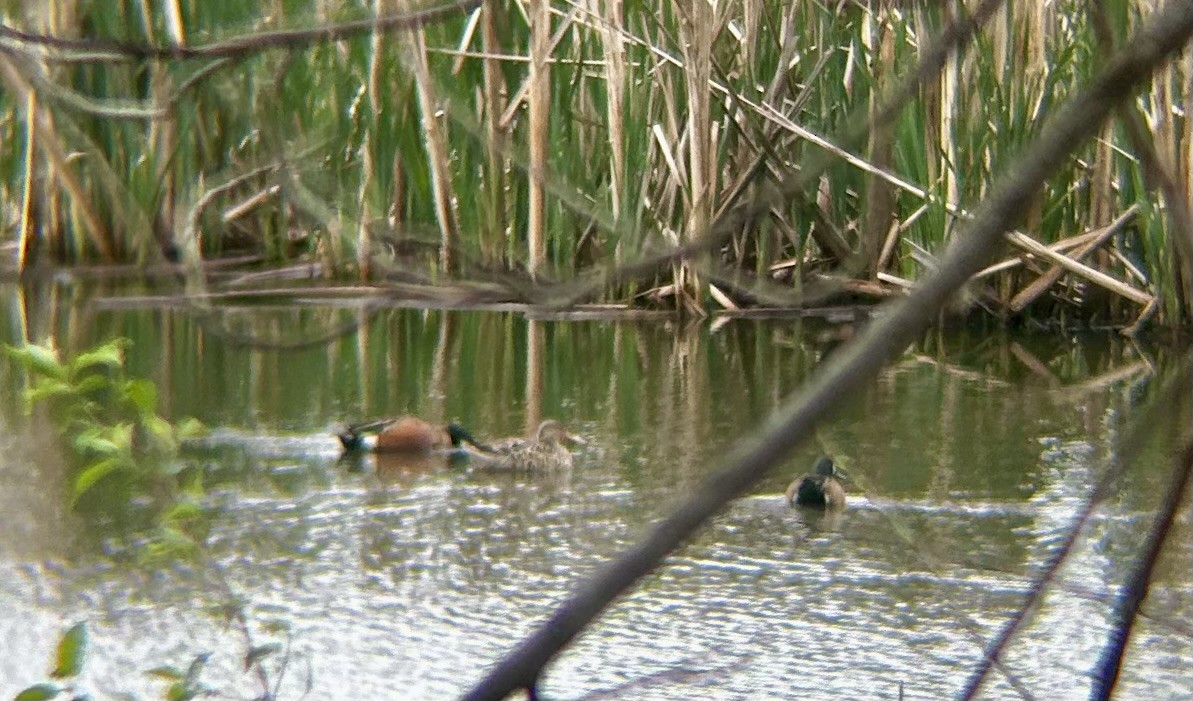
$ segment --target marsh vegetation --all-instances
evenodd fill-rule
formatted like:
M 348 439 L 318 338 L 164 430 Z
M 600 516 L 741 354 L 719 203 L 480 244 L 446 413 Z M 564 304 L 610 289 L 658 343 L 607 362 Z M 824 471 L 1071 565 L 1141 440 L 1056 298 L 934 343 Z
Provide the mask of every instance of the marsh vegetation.
M 1010 161 L 1038 134 L 1045 117 L 1082 85 L 1152 9 L 1148 2 L 1014 4 L 882 3 L 753 0 L 709 6 L 671 1 L 467 2 L 432 10 L 387 0 L 369 3 L 225 2 L 97 5 L 73 1 L 9 9 L 4 27 L 0 103 L 0 195 L 12 264 L 23 272 L 54 263 L 179 261 L 195 275 L 215 262 L 271 272 L 251 279 L 269 284 L 296 275 L 338 282 L 368 280 L 376 293 L 448 303 L 515 301 L 564 306 L 595 300 L 704 313 L 748 307 L 805 307 L 897 297 L 936 266 L 941 252 Z M 1189 306 L 1190 246 L 1180 232 L 1190 194 L 1189 56 L 1166 63 L 1117 116 L 1064 160 L 1019 217 L 1004 259 L 979 273 L 958 306 L 1009 318 L 1081 321 L 1125 327 L 1145 317 L 1179 327 Z M 952 53 L 930 62 L 935 40 L 957 19 L 976 23 Z M 903 90 L 921 60 L 928 73 Z

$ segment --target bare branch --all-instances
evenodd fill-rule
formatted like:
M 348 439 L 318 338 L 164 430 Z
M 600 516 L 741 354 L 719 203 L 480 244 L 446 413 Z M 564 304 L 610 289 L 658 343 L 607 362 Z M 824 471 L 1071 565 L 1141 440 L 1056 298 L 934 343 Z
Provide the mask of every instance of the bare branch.
M 452 2 L 413 12 L 321 26 L 309 29 L 271 31 L 254 33 L 208 44 L 163 46 L 101 39 L 71 39 L 50 35 L 26 32 L 0 23 L 0 42 L 29 45 L 66 52 L 90 54 L 89 61 L 169 60 L 215 58 L 241 58 L 275 48 L 302 48 L 322 42 L 336 42 L 376 32 L 387 32 L 413 29 L 443 20 L 460 12 L 469 12 L 479 7 L 483 0 L 457 0 Z
M 641 541 L 591 579 L 463 698 L 472 701 L 503 698 L 516 689 L 533 688 L 545 665 L 614 600 L 683 543 L 713 514 L 742 494 L 796 448 L 819 421 L 876 377 L 883 366 L 929 326 L 952 295 L 998 251 L 1002 232 L 1011 229 L 1045 181 L 1081 142 L 1095 134 L 1112 110 L 1129 97 L 1159 65 L 1184 47 L 1193 33 L 1193 3 L 1170 3 L 1115 57 L 1087 88 L 1067 103 L 1049 120 L 1036 140 L 999 181 L 963 235 L 954 239 L 939 267 L 908 299 L 893 305 L 867 328 L 858 341 L 845 347 L 808 381 L 802 392 L 787 400 L 757 432 L 741 441 L 720 470 L 696 489 L 673 514 L 662 521 Z M 973 679 L 974 690 L 998 656 L 994 647 Z

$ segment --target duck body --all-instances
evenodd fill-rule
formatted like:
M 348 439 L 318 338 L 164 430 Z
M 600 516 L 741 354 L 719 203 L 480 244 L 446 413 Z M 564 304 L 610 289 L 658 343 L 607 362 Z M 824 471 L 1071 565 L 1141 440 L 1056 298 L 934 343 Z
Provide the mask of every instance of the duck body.
M 582 445 L 586 443 L 584 439 L 567 431 L 560 422 L 550 419 L 541 423 L 533 439 L 513 438 L 498 441 L 486 446 L 474 445 L 477 449 L 468 449 L 469 460 L 478 468 L 491 471 L 518 472 L 548 472 L 570 468 L 573 464 L 573 457 L 569 445 Z
M 458 424 L 452 423 L 445 426 L 438 426 L 413 416 L 404 416 L 397 418 L 383 419 L 349 426 L 337 434 L 345 452 L 373 451 L 380 453 L 427 453 L 457 449 L 465 442 L 477 444 L 471 433 Z
M 845 506 L 845 492 L 840 480 L 843 476 L 829 456 L 821 456 L 815 466 L 814 473 L 800 477 L 793 481 L 785 492 L 788 504 L 826 509 L 839 509 Z

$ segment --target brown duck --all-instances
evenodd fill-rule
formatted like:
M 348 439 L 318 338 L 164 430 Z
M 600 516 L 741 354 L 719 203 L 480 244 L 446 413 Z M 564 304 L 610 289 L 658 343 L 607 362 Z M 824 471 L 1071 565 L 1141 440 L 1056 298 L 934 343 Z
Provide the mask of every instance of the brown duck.
M 404 416 L 397 418 L 382 419 L 348 426 L 337 435 L 346 452 L 370 451 L 396 453 L 425 453 L 458 449 L 466 442 L 482 448 L 471 433 L 457 423 L 450 423 L 445 426 L 435 425 L 413 416 Z
M 540 424 L 533 439 L 518 437 L 501 440 L 486 447 L 469 440 L 476 449 L 466 448 L 470 461 L 480 469 L 514 472 L 548 472 L 571 467 L 574 462 L 570 446 L 587 444 L 585 439 L 567 431 L 559 421 L 550 418 Z

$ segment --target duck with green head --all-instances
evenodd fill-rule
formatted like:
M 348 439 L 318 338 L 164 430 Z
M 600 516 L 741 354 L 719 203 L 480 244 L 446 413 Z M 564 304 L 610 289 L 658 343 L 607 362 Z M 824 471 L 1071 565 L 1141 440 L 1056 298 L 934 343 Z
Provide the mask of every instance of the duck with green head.
M 445 426 L 438 426 L 416 417 L 404 416 L 350 425 L 337 434 L 346 453 L 367 451 L 397 453 L 427 453 L 460 449 L 465 442 L 480 447 L 486 447 L 475 439 L 471 433 L 457 423 L 450 423 Z
M 844 488 L 841 483 L 845 476 L 829 456 L 821 456 L 816 462 L 813 474 L 805 475 L 794 480 L 785 492 L 789 504 L 827 509 L 839 509 L 844 507 L 846 501 Z
M 573 461 L 571 446 L 587 444 L 583 438 L 567 431 L 558 420 L 548 419 L 540 424 L 533 439 L 519 437 L 502 440 L 487 446 L 474 445 L 477 449 L 467 448 L 470 463 L 483 470 L 514 472 L 549 472 L 572 467 Z

